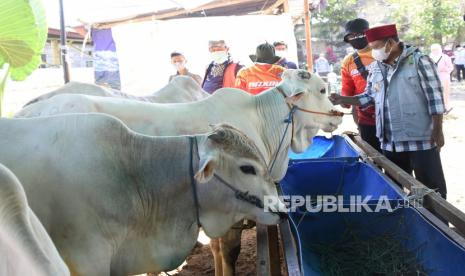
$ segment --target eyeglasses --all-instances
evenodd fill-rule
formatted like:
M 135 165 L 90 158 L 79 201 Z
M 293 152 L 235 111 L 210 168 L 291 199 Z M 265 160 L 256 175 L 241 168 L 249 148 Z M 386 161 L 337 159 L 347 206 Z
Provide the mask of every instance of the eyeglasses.
M 367 36 L 364 34 L 352 34 L 348 36 L 347 39 L 349 41 L 355 40 L 360 38 L 364 38 Z

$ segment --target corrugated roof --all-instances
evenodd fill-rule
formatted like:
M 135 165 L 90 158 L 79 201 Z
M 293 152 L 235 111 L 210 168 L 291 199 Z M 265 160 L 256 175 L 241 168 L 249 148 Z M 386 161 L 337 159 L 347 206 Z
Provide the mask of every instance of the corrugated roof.
M 73 39 L 80 40 L 84 40 L 84 36 L 76 32 L 68 31 L 66 33 L 67 39 Z M 58 29 L 52 28 L 48 28 L 48 38 L 60 38 L 60 30 Z
M 250 14 L 259 14 L 264 11 L 268 11 L 280 3 L 285 2 L 281 0 L 215 0 L 191 9 L 184 9 L 174 8 L 162 10 L 155 12 L 144 13 L 136 16 L 124 18 L 123 19 L 97 23 L 93 26 L 100 27 L 106 27 L 118 24 L 130 22 L 136 22 L 150 20 L 173 19 L 191 17 L 220 16 L 245 15 Z

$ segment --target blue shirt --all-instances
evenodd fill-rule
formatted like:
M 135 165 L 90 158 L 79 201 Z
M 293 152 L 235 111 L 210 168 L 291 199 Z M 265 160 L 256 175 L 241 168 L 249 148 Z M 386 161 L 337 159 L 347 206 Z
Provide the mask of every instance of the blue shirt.
M 281 66 L 287 69 L 298 69 L 296 64 L 293 62 L 289 61 L 288 62 L 286 58 L 281 58 L 276 64 Z
M 207 72 L 205 80 L 202 88 L 207 92 L 211 94 L 215 92 L 217 90 L 223 87 L 223 85 L 224 73 L 227 66 L 231 61 L 227 61 L 221 64 L 211 63 L 209 66 L 209 71 Z

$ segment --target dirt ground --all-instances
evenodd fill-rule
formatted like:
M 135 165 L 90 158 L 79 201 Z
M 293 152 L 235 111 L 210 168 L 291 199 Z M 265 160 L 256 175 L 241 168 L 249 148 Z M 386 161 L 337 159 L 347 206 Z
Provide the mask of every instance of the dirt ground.
M 187 264 L 178 272 L 170 273 L 171 275 L 184 276 L 196 276 L 200 275 L 205 276 L 214 276 L 214 266 L 213 257 L 209 245 L 204 245 L 200 247 L 196 247 L 192 253 L 187 259 Z M 236 274 L 242 276 L 256 276 L 256 233 L 255 229 L 249 229 L 242 232 L 241 252 L 236 267 Z

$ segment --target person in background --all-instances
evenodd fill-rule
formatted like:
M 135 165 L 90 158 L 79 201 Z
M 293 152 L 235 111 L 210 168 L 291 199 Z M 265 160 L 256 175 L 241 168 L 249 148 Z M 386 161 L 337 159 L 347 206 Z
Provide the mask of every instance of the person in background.
M 443 53 L 449 57 L 450 57 L 452 64 L 455 64 L 453 63 L 454 59 L 454 51 L 452 49 L 452 45 L 450 44 L 444 46 Z M 454 81 L 453 80 L 453 76 L 455 71 L 455 66 L 453 66 L 453 69 L 450 75 L 450 82 Z
M 375 61 L 371 54 L 371 49 L 369 46 L 364 32 L 369 29 L 369 23 L 365 19 L 357 18 L 346 23 L 345 28 L 344 42 L 350 44 L 355 51 L 344 58 L 341 65 L 341 80 L 342 84 L 341 91 L 341 95 L 346 96 L 353 96 L 361 94 L 365 91 L 368 72 L 367 67 Z M 374 106 L 370 106 L 363 108 L 354 106 L 352 110 L 355 123 L 357 124 L 359 132 L 363 140 L 370 144 L 376 150 L 380 151 L 380 143 L 376 135 L 375 111 Z
M 297 69 L 297 65 L 293 62 L 289 61 L 287 61 L 286 57 L 288 52 L 288 48 L 287 44 L 283 41 L 278 41 L 273 43 L 275 51 L 276 56 L 278 56 L 281 58 L 275 64 L 279 65 L 287 69 Z
M 189 72 L 186 66 L 187 61 L 184 56 L 184 55 L 178 52 L 175 52 L 171 53 L 171 62 L 174 67 L 175 68 L 177 73 L 175 75 L 171 75 L 169 79 L 170 82 L 174 77 L 181 75 L 185 75 L 190 77 L 193 79 L 200 85 L 202 84 L 202 79 L 199 75 Z
M 253 66 L 241 69 L 238 73 L 236 81 L 236 87 L 245 91 L 251 94 L 256 95 L 268 89 L 275 87 L 281 80 L 281 76 L 285 68 L 275 63 L 281 58 L 275 55 L 274 46 L 268 43 L 260 44 L 256 49 L 256 55 L 249 55 L 254 64 Z
M 454 58 L 455 56 L 454 63 L 458 82 L 461 82 L 462 78 L 465 80 L 465 49 L 459 46 L 461 45 L 456 45 L 456 49 L 454 52 Z
M 446 110 L 446 114 L 450 112 L 451 108 L 450 103 L 450 87 L 451 83 L 450 79 L 450 75 L 454 68 L 450 57 L 443 53 L 440 44 L 431 44 L 431 51 L 430 56 L 434 63 L 436 64 L 438 73 L 443 87 L 444 99 Z
M 224 87 L 234 87 L 237 73 L 244 66 L 237 63 L 233 62 L 227 46 L 224 40 L 216 40 L 212 41 L 209 41 L 209 50 L 211 57 L 211 61 L 205 73 L 205 76 L 202 84 L 202 88 L 207 92 L 211 94 L 217 90 Z
M 421 53 L 417 47 L 404 44 L 398 39 L 396 25 L 392 24 L 369 29 L 365 33 L 375 61 L 370 67 L 365 93 L 350 97 L 331 94 L 329 99 L 335 104 L 342 104 L 364 106 L 375 104 L 376 126 L 376 133 L 381 143 L 381 148 L 385 156 L 409 174 L 415 173 L 415 177 L 426 186 L 439 192 L 446 199 L 447 191 L 440 155 L 440 149 L 444 144 L 444 137 L 442 127 L 442 121 L 445 110 L 441 83 L 434 63 L 429 56 Z
M 325 57 L 325 54 L 323 53 L 322 52 L 319 56 L 319 58 L 315 60 L 315 65 L 314 63 L 315 70 L 318 75 L 322 77 L 326 77 L 326 76 L 331 70 L 330 65 L 328 61 Z

